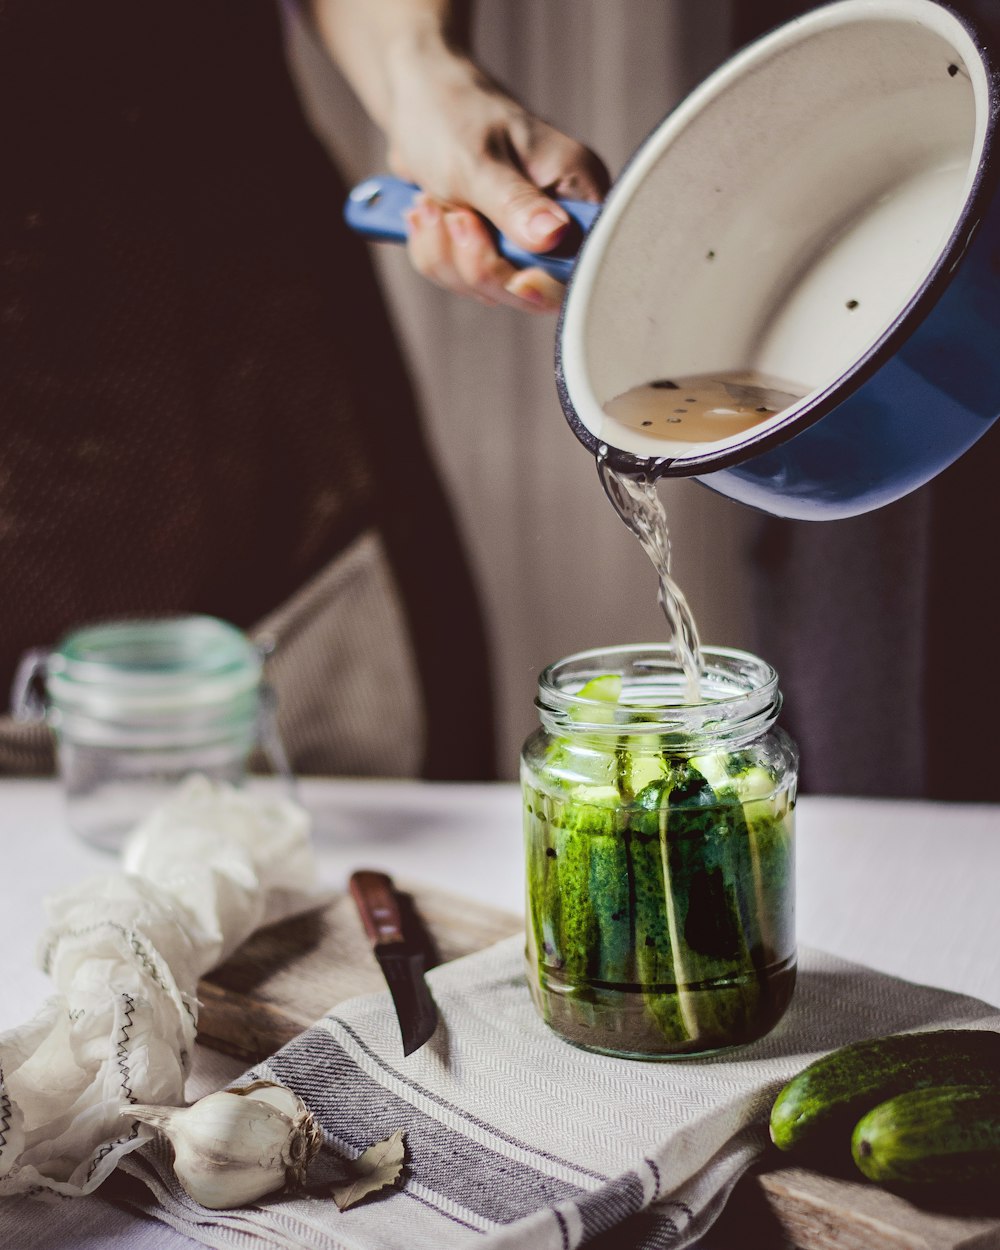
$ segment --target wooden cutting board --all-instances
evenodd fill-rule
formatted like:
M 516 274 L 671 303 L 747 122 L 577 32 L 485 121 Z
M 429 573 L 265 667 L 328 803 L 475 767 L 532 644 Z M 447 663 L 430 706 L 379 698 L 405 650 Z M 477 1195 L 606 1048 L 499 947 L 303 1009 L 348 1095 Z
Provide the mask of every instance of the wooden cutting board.
M 829 1176 L 804 1168 L 779 1166 L 772 1158 L 740 1182 L 714 1230 L 711 1245 L 739 1247 L 743 1250 L 997 1250 L 1000 1246 L 1000 1219 L 997 1214 L 972 1214 L 958 1209 L 950 1210 L 921 1207 L 866 1180 Z M 1000 1212 L 1000 1202 L 994 1202 L 993 1212 Z
M 350 897 L 345 894 L 323 909 L 257 932 L 229 961 L 200 982 L 199 1041 L 251 1063 L 268 1056 L 340 1002 L 357 995 L 386 989 Z M 714 1231 L 711 1244 L 753 1250 L 1000 1250 L 1000 1218 L 924 1210 L 870 1183 L 826 1176 L 808 1169 L 783 1167 L 773 1159 L 741 1181 Z M 412 889 L 410 898 L 433 941 L 432 962 L 445 962 L 524 930 L 522 918 L 432 888 Z
M 767 1203 L 791 1239 L 791 1245 L 809 1250 L 872 1250 L 884 1247 L 894 1250 L 993 1250 L 1000 1245 L 1000 1220 L 994 1215 L 970 1215 L 957 1211 L 936 1211 L 920 1207 L 859 1177 L 858 1181 L 828 1177 L 804 1169 L 788 1168 L 760 1174 L 758 1181 Z
M 269 1056 L 340 1002 L 354 996 L 386 990 L 385 982 L 370 947 L 351 897 L 346 893 L 321 909 L 258 931 L 225 963 L 199 982 L 199 1042 L 252 1063 Z M 404 896 L 403 905 L 414 907 L 431 939 L 429 966 L 480 950 L 523 929 L 523 918 L 433 888 L 419 888 Z

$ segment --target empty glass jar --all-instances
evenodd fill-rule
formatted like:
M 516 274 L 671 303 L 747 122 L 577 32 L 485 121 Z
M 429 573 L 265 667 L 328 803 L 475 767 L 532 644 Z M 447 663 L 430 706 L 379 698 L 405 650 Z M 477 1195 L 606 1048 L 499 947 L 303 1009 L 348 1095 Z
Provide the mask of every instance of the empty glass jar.
M 781 702 L 774 670 L 751 654 L 705 647 L 700 701 L 686 703 L 684 676 L 670 647 L 632 646 L 584 652 L 556 663 L 541 673 L 537 703 L 543 727 L 524 745 L 522 770 L 527 869 L 527 962 L 532 995 L 544 1020 L 573 1044 L 613 1055 L 649 1059 L 708 1053 L 754 1040 L 772 1029 L 791 999 L 795 976 L 793 823 L 798 751 L 776 722 Z
M 69 634 L 50 652 L 32 652 L 23 661 L 14 692 L 14 714 L 22 719 L 45 717 L 55 734 L 59 770 L 65 790 L 70 824 L 86 841 L 116 849 L 126 833 L 184 777 L 194 772 L 236 785 L 244 778 L 250 753 L 261 738 L 273 751 L 276 741 L 269 693 L 262 680 L 262 657 L 251 641 L 236 627 L 206 615 L 100 623 Z

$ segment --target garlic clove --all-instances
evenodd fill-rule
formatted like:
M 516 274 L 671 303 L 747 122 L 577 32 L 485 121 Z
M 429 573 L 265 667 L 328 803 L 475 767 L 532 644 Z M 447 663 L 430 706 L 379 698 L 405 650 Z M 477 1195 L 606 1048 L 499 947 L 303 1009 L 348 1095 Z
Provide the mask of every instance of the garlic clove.
M 257 1087 L 214 1093 L 185 1108 L 140 1105 L 127 1107 L 123 1112 L 162 1131 L 174 1146 L 174 1170 L 180 1184 L 194 1200 L 213 1210 L 245 1205 L 282 1188 L 304 1184 L 307 1165 L 322 1143 L 322 1134 L 308 1109 L 290 1089 L 260 1082 Z

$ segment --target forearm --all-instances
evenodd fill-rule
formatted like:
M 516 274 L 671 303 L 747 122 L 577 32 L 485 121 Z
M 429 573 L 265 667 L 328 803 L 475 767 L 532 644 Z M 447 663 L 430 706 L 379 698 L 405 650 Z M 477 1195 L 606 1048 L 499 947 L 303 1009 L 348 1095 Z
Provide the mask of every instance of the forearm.
M 440 74 L 469 73 L 463 53 L 468 5 L 450 0 L 306 0 L 318 35 L 375 122 L 385 131 L 390 127 L 393 110 L 393 88 L 398 63 L 420 61 L 426 66 L 438 64 Z

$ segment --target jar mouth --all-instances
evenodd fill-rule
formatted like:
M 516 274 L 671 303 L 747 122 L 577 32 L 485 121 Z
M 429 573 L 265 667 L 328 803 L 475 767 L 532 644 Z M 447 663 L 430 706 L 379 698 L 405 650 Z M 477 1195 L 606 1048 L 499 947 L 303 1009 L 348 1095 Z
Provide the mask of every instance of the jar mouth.
M 46 688 L 52 706 L 109 718 L 145 712 L 153 714 L 194 707 L 218 707 L 253 699 L 261 681 L 262 661 L 255 647 L 238 628 L 213 617 L 194 615 L 96 623 L 65 636 L 46 661 Z
M 703 666 L 698 702 L 687 702 L 687 682 L 675 649 L 670 644 L 635 644 L 623 646 L 598 648 L 576 653 L 547 666 L 540 675 L 536 705 L 546 730 L 563 736 L 579 734 L 617 737 L 626 728 L 629 735 L 667 737 L 680 746 L 739 741 L 766 731 L 775 723 L 782 703 L 777 674 L 772 665 L 748 652 L 730 648 L 702 647 Z M 621 678 L 618 698 L 608 697 L 608 691 L 580 692 L 590 683 L 604 677 Z

